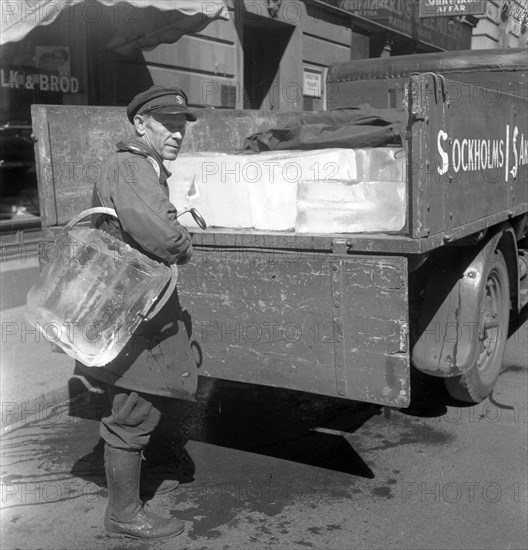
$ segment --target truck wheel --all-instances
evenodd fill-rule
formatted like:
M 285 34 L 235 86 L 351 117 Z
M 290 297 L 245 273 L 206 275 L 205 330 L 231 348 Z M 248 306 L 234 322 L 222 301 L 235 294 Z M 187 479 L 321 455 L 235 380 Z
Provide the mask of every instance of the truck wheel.
M 510 293 L 508 271 L 505 259 L 501 251 L 496 249 L 486 277 L 486 286 L 481 300 L 478 336 L 480 343 L 480 350 L 474 365 L 464 374 L 456 377 L 444 379 L 449 394 L 454 398 L 469 403 L 479 403 L 492 392 L 502 368 L 502 364 L 508 333 L 510 301 Z

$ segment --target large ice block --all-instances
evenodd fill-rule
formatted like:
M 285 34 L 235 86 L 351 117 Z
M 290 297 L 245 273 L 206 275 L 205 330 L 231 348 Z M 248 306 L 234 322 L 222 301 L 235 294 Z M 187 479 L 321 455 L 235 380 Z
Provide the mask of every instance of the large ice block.
M 195 207 L 204 218 L 209 226 L 216 227 L 247 228 L 253 227 L 250 208 L 250 187 L 247 181 L 241 177 L 241 163 L 244 157 L 237 155 L 228 155 L 220 153 L 209 152 L 204 153 L 180 154 L 176 160 L 168 163 L 168 168 L 172 174 L 168 179 L 169 197 L 178 210 L 188 207 Z M 197 227 L 191 216 L 187 216 L 181 221 L 190 227 Z
M 401 182 L 335 182 L 330 185 L 316 185 L 311 182 L 303 182 L 299 189 L 298 211 L 295 230 L 300 233 L 348 233 L 371 232 L 397 232 L 405 226 L 405 184 Z
M 335 180 L 347 181 L 357 179 L 354 149 L 325 149 L 314 151 L 277 151 L 254 154 L 236 154 L 228 155 L 216 153 L 183 154 L 167 166 L 172 173 L 168 181 L 170 199 L 178 208 L 194 207 L 201 213 L 210 227 L 253 228 L 261 230 L 294 230 L 297 216 L 297 192 L 299 184 L 304 181 L 331 182 Z M 196 226 L 189 216 L 184 223 L 190 226 Z
M 357 179 L 353 181 L 335 181 L 329 182 L 303 181 L 298 187 L 298 209 L 295 230 L 300 233 L 347 233 L 370 232 L 398 232 L 404 227 L 406 220 L 406 161 L 403 148 L 381 147 L 379 148 L 355 149 L 357 173 Z
M 401 182 L 405 181 L 406 154 L 403 148 L 389 147 L 376 147 L 372 148 L 355 149 L 358 181 L 390 181 Z
M 30 291 L 27 298 L 26 319 L 50 340 L 58 345 L 68 354 L 88 366 L 103 366 L 116 357 L 126 344 L 171 277 L 171 269 L 148 258 L 124 243 L 99 230 L 86 228 L 74 228 L 60 238 L 53 247 L 45 251 L 49 261 L 42 270 L 37 283 Z

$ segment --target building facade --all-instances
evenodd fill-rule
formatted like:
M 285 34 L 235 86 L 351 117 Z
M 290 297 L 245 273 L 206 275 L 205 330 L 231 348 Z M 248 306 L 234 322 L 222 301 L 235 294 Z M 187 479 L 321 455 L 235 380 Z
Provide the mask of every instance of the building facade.
M 478 17 L 478 21 L 473 32 L 471 45 L 471 49 L 520 48 L 526 47 L 528 43 L 528 34 L 527 30 L 528 18 L 528 0 L 488 0 L 484 14 Z
M 178 84 L 187 91 L 192 105 L 196 107 L 267 109 L 292 111 L 324 109 L 325 105 L 325 73 L 330 64 L 351 59 L 470 48 L 472 26 L 455 19 L 441 18 L 419 18 L 417 3 L 404 0 L 227 0 L 228 20 L 214 20 L 198 32 L 188 32 L 172 43 L 167 23 L 167 12 L 156 12 L 155 8 L 142 9 L 141 2 L 120 3 L 104 0 L 104 4 L 94 0 L 77 0 L 76 4 L 64 9 L 51 24 L 39 25 L 37 16 L 34 27 L 23 39 L 1 45 L 0 88 L 2 99 L 1 123 L 29 121 L 29 105 L 33 103 L 111 105 L 126 105 L 135 94 L 153 84 Z M 173 0 L 152 0 L 166 3 Z M 207 0 L 202 3 L 207 11 Z

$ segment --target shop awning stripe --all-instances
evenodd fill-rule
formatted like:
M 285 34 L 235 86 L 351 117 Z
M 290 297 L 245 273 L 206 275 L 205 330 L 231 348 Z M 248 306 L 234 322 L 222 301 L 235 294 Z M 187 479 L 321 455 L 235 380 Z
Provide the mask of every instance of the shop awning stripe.
M 138 29 L 140 24 L 146 24 L 148 37 L 146 41 L 147 47 L 163 43 L 176 42 L 183 34 L 201 31 L 211 22 L 217 19 L 229 20 L 228 10 L 224 0 L 56 0 L 3 0 L 1 4 L 1 22 L 0 44 L 19 41 L 26 37 L 29 32 L 38 26 L 52 24 L 66 8 L 73 7 L 84 2 L 87 6 L 98 3 L 110 7 L 118 6 L 120 4 L 128 4 L 132 11 L 141 10 L 142 14 L 136 23 L 130 20 L 118 22 L 118 31 L 112 41 L 115 45 L 121 43 L 127 48 L 142 47 Z M 145 9 L 162 17 L 155 17 L 149 22 L 150 17 L 144 17 Z M 155 27 L 159 20 L 163 20 L 163 26 L 157 33 Z M 172 25 L 174 32 L 169 31 Z M 134 35 L 132 40 L 129 35 Z

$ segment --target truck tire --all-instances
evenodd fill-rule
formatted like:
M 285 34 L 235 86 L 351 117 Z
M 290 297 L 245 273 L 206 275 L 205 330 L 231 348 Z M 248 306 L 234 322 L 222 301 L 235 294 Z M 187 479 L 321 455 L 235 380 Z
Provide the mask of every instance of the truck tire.
M 508 335 L 510 300 L 510 292 L 508 270 L 505 258 L 501 250 L 495 249 L 493 259 L 490 263 L 486 278 L 485 290 L 481 298 L 478 337 L 480 341 L 480 350 L 474 365 L 465 373 L 459 376 L 445 379 L 445 384 L 451 397 L 469 403 L 477 403 L 481 401 L 491 393 L 501 372 L 504 353 Z

